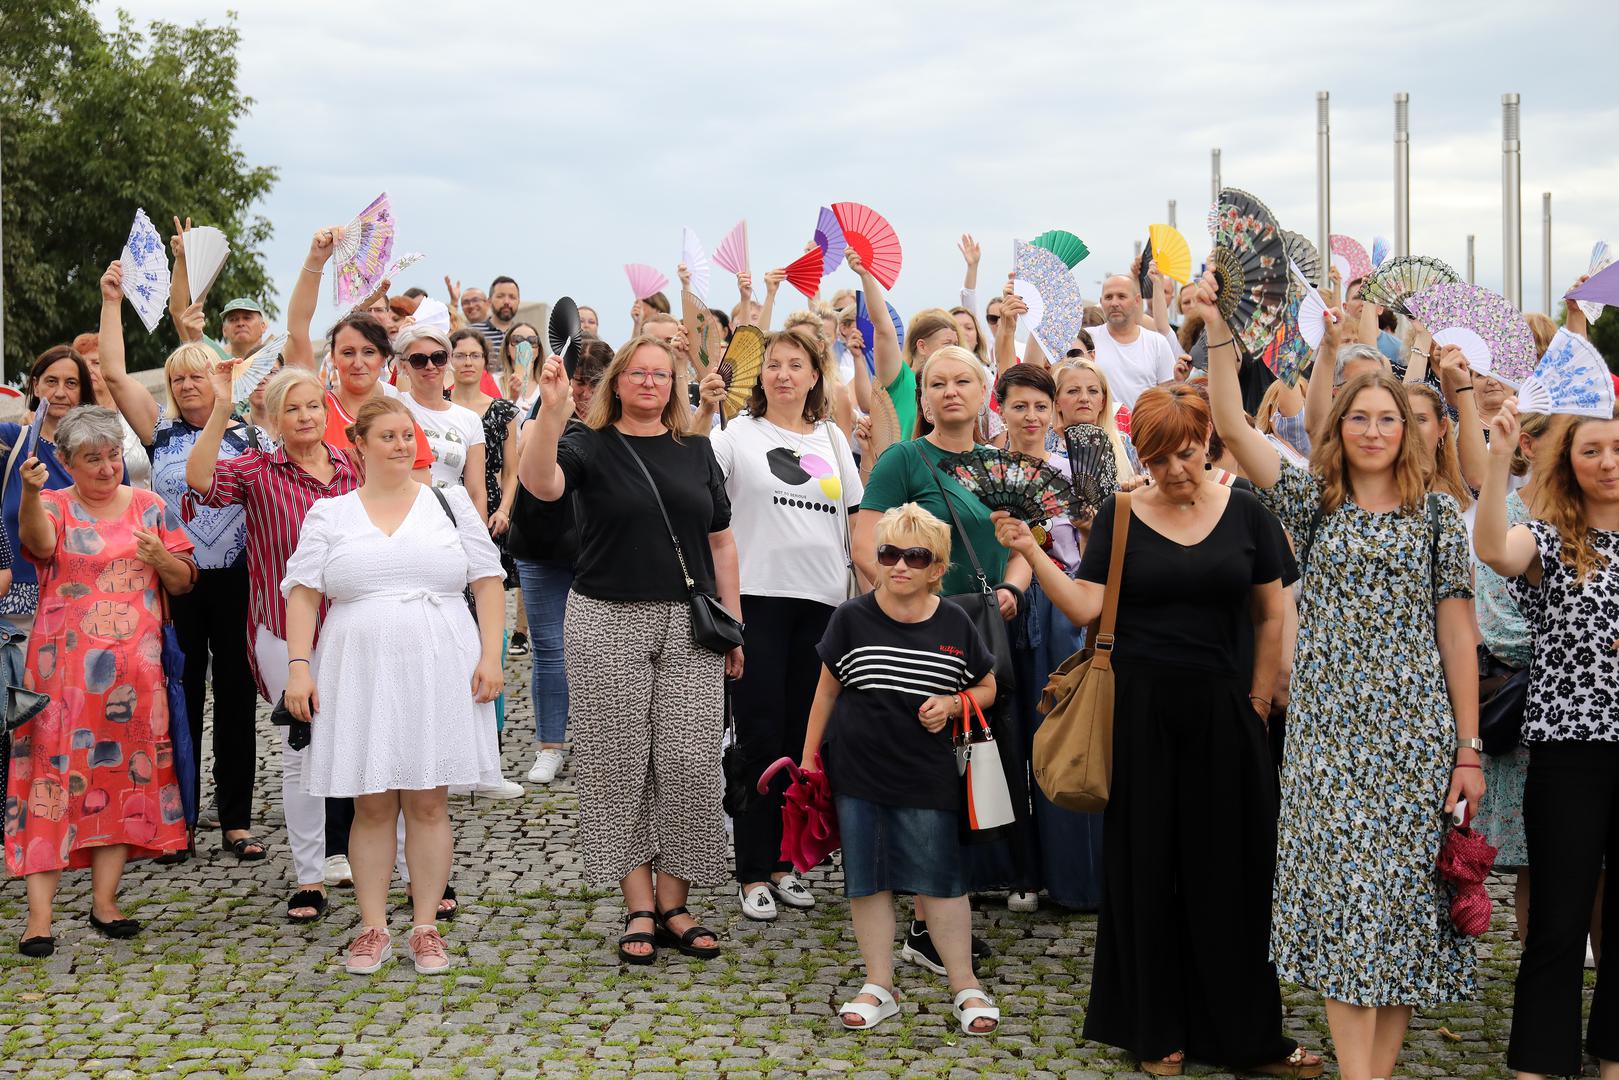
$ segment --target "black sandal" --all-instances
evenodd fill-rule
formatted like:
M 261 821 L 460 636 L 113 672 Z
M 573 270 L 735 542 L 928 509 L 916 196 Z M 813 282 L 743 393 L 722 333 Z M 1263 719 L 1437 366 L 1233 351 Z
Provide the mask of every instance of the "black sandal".
M 453 920 L 459 911 L 459 904 L 454 886 L 447 883 L 440 903 L 448 901 L 455 905 L 447 909 L 441 906 L 435 909 L 435 919 L 439 921 L 446 921 Z
M 239 861 L 247 862 L 264 860 L 268 854 L 266 845 L 255 837 L 250 834 L 233 840 L 222 838 L 224 846 L 233 852 Z M 249 848 L 256 848 L 256 851 L 250 851 Z
M 654 932 L 627 932 L 618 938 L 618 955 L 620 962 L 635 965 L 650 965 L 656 960 L 658 939 Z M 637 919 L 653 919 L 656 925 L 658 917 L 654 911 L 633 911 L 626 915 L 626 928 Z M 644 943 L 652 946 L 651 951 L 644 955 L 628 952 L 623 946 L 635 943 Z
M 92 928 L 102 935 L 111 939 L 120 940 L 132 938 L 141 932 L 143 926 L 138 920 L 123 918 L 110 921 L 103 921 L 96 917 L 92 911 L 89 915 L 89 922 Z
M 328 900 L 326 893 L 315 889 L 300 889 L 287 901 L 287 919 L 293 923 L 311 923 L 321 918 L 327 910 Z M 314 909 L 315 915 L 294 915 L 293 910 Z
M 695 925 L 680 935 L 667 926 L 667 921 L 674 917 L 691 914 L 686 906 L 681 906 L 656 915 L 658 943 L 671 945 L 687 956 L 702 959 L 716 959 L 721 953 L 718 936 L 701 924 Z M 691 944 L 695 939 L 704 936 L 715 939 L 716 944 L 711 946 L 698 946 Z

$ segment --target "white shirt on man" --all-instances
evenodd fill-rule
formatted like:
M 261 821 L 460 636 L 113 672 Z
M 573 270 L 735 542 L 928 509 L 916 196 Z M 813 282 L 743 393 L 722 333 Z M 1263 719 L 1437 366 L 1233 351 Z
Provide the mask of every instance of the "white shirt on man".
M 1095 360 L 1107 378 L 1114 400 L 1133 411 L 1138 397 L 1146 389 L 1174 379 L 1175 355 L 1164 336 L 1154 331 L 1135 326 L 1136 339 L 1126 344 L 1114 338 L 1107 323 L 1089 328 L 1095 347 Z

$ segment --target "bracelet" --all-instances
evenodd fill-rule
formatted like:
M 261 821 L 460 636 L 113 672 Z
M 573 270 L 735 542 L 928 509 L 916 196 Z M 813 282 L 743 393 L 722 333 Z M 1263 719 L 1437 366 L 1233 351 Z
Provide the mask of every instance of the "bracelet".
M 321 276 L 324 272 L 324 267 L 311 267 L 306 264 L 301 268 L 306 272 Z
M 1474 388 L 1470 385 L 1457 388 L 1452 392 L 1458 394 L 1466 392 L 1472 392 Z
M 1469 769 L 1477 769 L 1482 770 L 1482 766 L 1477 763 L 1456 763 L 1453 768 L 1453 771 L 1466 768 Z
M 309 665 L 310 661 L 306 658 L 291 658 L 288 662 L 289 668 L 292 663 L 297 663 L 301 662 Z
M 1426 359 L 1430 358 L 1430 353 L 1426 351 L 1415 349 L 1414 347 L 1409 351 L 1413 354 Z
M 1256 695 L 1249 695 L 1247 699 L 1251 702 L 1259 702 L 1264 704 L 1267 709 L 1272 708 L 1272 700 Z
M 1234 344 L 1234 338 L 1229 338 L 1226 342 L 1215 344 L 1206 344 L 1206 350 L 1211 351 L 1218 348 L 1222 348 Z

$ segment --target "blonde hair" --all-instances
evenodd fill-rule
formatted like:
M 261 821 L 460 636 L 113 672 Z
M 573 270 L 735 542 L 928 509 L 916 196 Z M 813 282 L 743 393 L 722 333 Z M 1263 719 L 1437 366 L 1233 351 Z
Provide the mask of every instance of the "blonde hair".
M 1400 443 L 1393 465 L 1394 476 L 1400 496 L 1400 511 L 1407 514 L 1421 513 L 1427 490 L 1418 439 L 1405 386 L 1385 370 L 1356 376 L 1342 387 L 1335 398 L 1321 436 L 1315 445 L 1311 457 L 1311 469 L 1321 482 L 1321 508 L 1324 515 L 1332 515 L 1352 494 L 1342 433 L 1343 421 L 1361 392 L 1381 388 L 1392 396 L 1402 422 Z
M 951 551 L 951 528 L 917 503 L 909 502 L 887 509 L 878 520 L 875 531 L 875 542 L 877 546 L 889 543 L 899 546 L 922 546 L 932 552 L 936 564 L 948 569 Z M 931 584 L 931 592 L 942 592 L 943 575 Z
M 401 415 L 411 419 L 414 427 L 414 417 L 406 405 L 399 398 L 382 396 L 369 400 L 357 410 L 354 421 L 346 427 L 345 434 L 359 455 L 363 458 L 363 454 L 359 449 L 359 444 L 382 417 L 389 414 Z
M 1574 570 L 1576 582 L 1582 584 L 1591 573 L 1607 567 L 1609 559 L 1592 544 L 1586 510 L 1586 499 L 1572 467 L 1572 452 L 1576 432 L 1586 424 L 1611 422 L 1594 418 L 1570 416 L 1563 419 L 1546 445 L 1537 448 L 1537 475 L 1542 475 L 1533 513 L 1557 528 L 1561 544 L 1559 554 L 1560 561 Z M 1619 420 L 1619 406 L 1611 419 Z
M 1520 433 L 1538 441 L 1551 427 L 1553 418 L 1551 414 L 1525 411 L 1519 414 Z M 1510 468 L 1511 476 L 1522 477 L 1529 474 L 1533 461 L 1523 449 L 1521 442 L 1515 449 L 1511 459 Z
M 318 376 L 311 370 L 300 367 L 285 367 L 270 378 L 265 389 L 264 403 L 268 425 L 275 436 L 282 437 L 280 418 L 284 410 L 286 398 L 295 386 L 304 385 L 316 390 L 321 409 L 326 409 L 325 398 L 325 388 Z
M 1466 510 L 1473 502 L 1472 493 L 1461 476 L 1454 424 L 1450 421 L 1441 392 L 1424 383 L 1406 383 L 1407 394 L 1420 397 L 1429 404 L 1442 430 L 1431 467 L 1424 461 L 1424 470 L 1427 474 L 1429 489 L 1450 494 L 1457 500 L 1461 509 Z
M 1535 343 L 1537 356 L 1544 356 L 1557 331 L 1557 326 L 1550 317 L 1542 313 L 1536 312 L 1524 313 L 1524 318 L 1530 329 Z
M 950 309 L 950 313 L 954 318 L 965 314 L 969 319 L 975 331 L 976 347 L 972 350 L 978 357 L 981 363 L 991 364 L 991 357 L 989 353 L 990 342 L 986 340 L 984 330 L 976 315 L 971 309 L 964 306 L 957 306 Z
M 1273 432 L 1274 417 L 1279 407 L 1279 398 L 1285 384 L 1279 380 L 1270 385 L 1262 398 L 1254 415 L 1254 427 L 1265 435 Z
M 960 332 L 959 327 L 953 315 L 943 309 L 936 308 L 922 310 L 913 316 L 905 332 L 905 358 L 908 365 L 915 368 L 917 357 L 917 350 L 921 341 L 935 334 L 947 329 L 959 336 Z
M 1107 435 L 1114 454 L 1117 478 L 1121 481 L 1136 476 L 1136 471 L 1123 444 L 1123 438 L 1117 427 L 1110 386 L 1105 374 L 1095 362 L 1084 358 L 1076 358 L 1059 363 L 1055 369 L 1055 382 L 1059 401 L 1065 381 L 1082 371 L 1094 375 L 1100 386 L 1103 396 L 1098 425 Z M 1062 420 L 1059 413 L 1058 424 Z
M 824 353 L 830 348 L 830 344 L 826 339 L 822 316 L 814 311 L 800 311 L 788 314 L 783 325 L 783 331 L 790 331 L 802 327 L 814 338 Z
M 181 413 L 172 388 L 172 379 L 177 374 L 207 373 L 213 364 L 221 361 L 221 357 L 209 346 L 196 342 L 183 344 L 169 354 L 164 363 L 165 415 L 171 420 L 181 419 Z
M 668 358 L 671 374 L 668 399 L 659 418 L 677 443 L 690 426 L 691 416 L 684 385 L 678 385 L 684 365 L 679 363 L 670 344 L 650 335 L 642 334 L 621 346 L 600 378 L 585 423 L 594 430 L 601 431 L 614 424 L 623 414 L 622 403 L 618 395 L 616 382 L 642 347 L 655 347 Z

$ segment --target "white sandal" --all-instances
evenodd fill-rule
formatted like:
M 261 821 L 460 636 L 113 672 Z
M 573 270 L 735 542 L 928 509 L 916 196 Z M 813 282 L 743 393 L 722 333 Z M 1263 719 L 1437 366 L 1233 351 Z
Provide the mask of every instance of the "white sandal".
M 892 993 L 884 988 L 875 984 L 866 983 L 858 993 L 874 997 L 878 1000 L 878 1004 L 851 1001 L 840 1006 L 838 1012 L 840 1020 L 845 1028 L 851 1030 L 865 1030 L 875 1027 L 883 1020 L 896 1014 L 899 1010 L 898 1004 Z M 845 1019 L 845 1014 L 853 1014 L 861 1018 L 862 1023 L 852 1024 Z
M 1000 1011 L 988 994 L 980 986 L 962 990 L 954 996 L 953 1011 L 963 1033 L 972 1036 L 982 1036 L 991 1034 L 998 1030 Z M 993 1020 L 995 1026 L 988 1029 L 975 1029 L 972 1024 L 981 1019 Z M 962 1002 L 975 999 L 987 1002 L 985 1006 L 964 1008 Z

